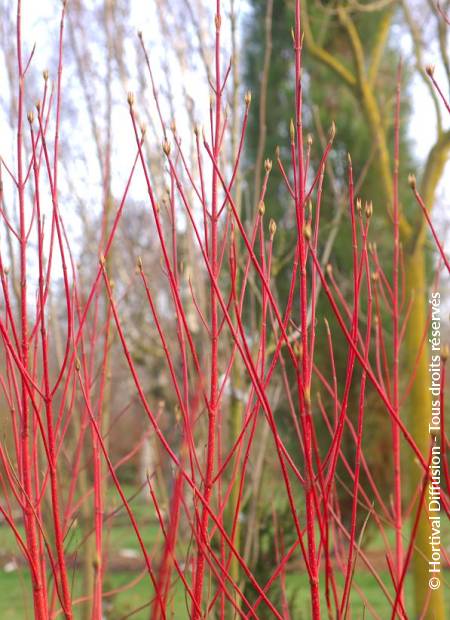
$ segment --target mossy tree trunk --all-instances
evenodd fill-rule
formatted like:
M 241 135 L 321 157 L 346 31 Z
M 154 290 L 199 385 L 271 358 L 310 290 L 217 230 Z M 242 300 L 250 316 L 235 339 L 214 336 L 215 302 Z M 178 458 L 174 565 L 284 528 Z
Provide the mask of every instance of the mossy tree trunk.
M 405 260 L 405 277 L 406 297 L 412 304 L 409 320 L 406 329 L 402 355 L 404 367 L 415 373 L 407 408 L 408 412 L 407 426 L 417 446 L 427 460 L 430 447 L 429 423 L 431 418 L 431 400 L 428 369 L 429 353 L 426 340 L 423 347 L 423 339 L 427 329 L 428 281 L 426 267 L 426 232 L 424 218 L 417 207 L 415 217 L 407 219 L 403 208 L 400 221 L 400 231 Z M 387 206 L 386 215 L 390 214 L 393 198 L 393 170 L 388 146 L 387 131 L 378 101 L 375 80 L 393 11 L 389 10 L 379 26 L 378 42 L 368 55 L 363 45 L 352 14 L 343 8 L 338 8 L 337 15 L 341 26 L 346 33 L 353 57 L 353 70 L 318 44 L 313 35 L 308 14 L 308 1 L 302 1 L 306 49 L 318 60 L 331 69 L 354 94 L 358 102 L 378 151 L 378 172 Z M 421 511 L 412 563 L 413 588 L 416 616 L 428 620 L 446 620 L 443 588 L 431 591 L 428 586 L 429 578 L 428 567 L 430 524 L 425 504 Z M 432 208 L 437 187 L 442 176 L 450 148 L 450 132 L 445 132 L 439 127 L 436 141 L 427 158 L 420 184 L 421 194 L 428 209 Z M 409 450 L 411 460 L 407 470 L 409 478 L 409 497 L 414 497 L 422 483 L 424 471 Z M 422 612 L 427 605 L 427 612 Z

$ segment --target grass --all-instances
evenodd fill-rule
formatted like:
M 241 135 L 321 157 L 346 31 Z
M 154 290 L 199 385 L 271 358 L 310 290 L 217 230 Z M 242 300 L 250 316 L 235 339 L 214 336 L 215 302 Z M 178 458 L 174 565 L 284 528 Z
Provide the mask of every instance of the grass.
M 137 570 L 117 570 L 107 572 L 104 588 L 105 592 L 126 588 L 107 597 L 105 607 L 106 613 L 105 617 L 109 620 L 124 620 L 129 617 L 135 620 L 148 619 L 149 615 L 148 601 L 151 588 L 148 575 L 143 574 L 141 579 Z M 8 557 L 17 556 L 17 546 L 9 528 L 3 523 L 0 527 L 0 551 L 4 559 L 0 569 L 0 620 L 32 619 L 31 592 L 27 570 L 23 567 L 13 572 L 5 572 L 3 568 Z M 105 541 L 111 557 L 120 555 L 121 550 L 139 551 L 137 541 L 126 514 L 122 510 L 113 517 Z M 145 496 L 141 495 L 133 501 L 133 510 L 140 525 L 144 541 L 148 549 L 157 551 L 162 541 L 158 524 L 154 521 L 152 507 Z M 306 620 L 310 619 L 309 606 L 309 584 L 305 572 L 289 573 L 286 580 L 288 598 L 295 601 L 295 620 Z M 390 618 L 390 605 L 373 576 L 365 570 L 356 570 L 355 581 L 362 591 L 380 618 Z M 180 620 L 189 618 L 189 605 L 185 598 L 184 588 L 178 581 L 173 590 L 173 598 L 171 602 L 171 612 L 167 616 Z M 81 528 L 75 524 L 66 541 L 68 550 L 77 548 L 82 541 Z M 363 603 L 354 588 L 352 594 L 352 619 L 359 619 L 363 617 Z M 405 585 L 405 597 L 408 611 L 412 612 L 412 580 L 407 578 Z M 78 568 L 73 575 L 73 589 L 75 598 L 80 595 L 81 583 L 81 575 Z M 377 534 L 370 538 L 367 548 L 375 551 L 383 548 L 383 542 Z M 387 570 L 380 575 L 392 594 L 393 590 Z M 117 502 L 112 488 L 109 495 L 108 504 L 113 507 Z M 343 586 L 343 576 L 337 575 L 338 588 Z M 446 588 L 447 603 L 450 607 L 450 588 Z M 446 571 L 446 581 L 450 580 L 450 571 Z M 323 597 L 321 609 L 325 610 L 325 601 Z M 392 532 L 387 531 L 388 539 L 392 538 Z M 179 557 L 183 557 L 184 553 L 180 548 Z M 74 618 L 79 619 L 80 615 L 76 613 Z M 366 613 L 367 618 L 371 618 L 371 613 Z M 132 495 L 131 487 L 127 494 Z M 133 612 L 144 605 L 143 609 Z M 131 583 L 133 587 L 125 587 Z
M 10 573 L 0 571 L 0 619 L 5 620 L 32 619 L 31 599 L 28 578 L 23 570 Z M 109 620 L 124 620 L 128 617 L 138 620 L 149 619 L 149 605 L 134 613 L 132 612 L 148 603 L 150 584 L 146 574 L 140 581 L 124 591 L 107 598 L 105 617 Z M 295 620 L 306 620 L 310 619 L 309 608 L 309 588 L 307 576 L 302 573 L 289 575 L 287 579 L 288 597 L 295 597 Z M 380 592 L 380 588 L 369 573 L 361 572 L 356 577 L 356 581 L 379 616 L 384 619 L 390 617 L 390 605 Z M 174 587 L 175 592 L 171 605 L 171 613 L 167 615 L 177 620 L 189 619 L 189 610 L 182 587 Z M 108 576 L 105 586 L 111 590 L 125 586 L 137 577 L 136 573 L 118 572 Z M 363 604 L 357 593 L 352 591 L 352 618 L 359 620 L 363 615 Z M 412 603 L 412 581 L 407 579 L 405 600 L 410 612 Z M 387 585 L 389 582 L 389 575 L 383 572 L 382 577 Z M 450 604 L 450 589 L 446 590 L 447 604 Z M 366 613 L 366 618 L 370 618 L 372 614 Z M 75 618 L 80 618 L 79 614 L 75 612 Z M 326 602 L 322 600 L 323 610 Z M 450 577 L 447 570 L 447 579 Z

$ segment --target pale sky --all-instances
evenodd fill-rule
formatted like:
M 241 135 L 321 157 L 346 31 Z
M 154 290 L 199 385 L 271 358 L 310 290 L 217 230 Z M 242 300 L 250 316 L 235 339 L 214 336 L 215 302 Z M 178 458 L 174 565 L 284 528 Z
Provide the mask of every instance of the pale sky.
M 29 49 L 36 43 L 36 49 L 32 69 L 40 73 L 46 66 L 51 70 L 49 41 L 57 38 L 61 5 L 59 0 L 23 0 L 23 37 Z M 433 107 L 426 88 L 417 76 L 404 96 L 412 98 L 413 117 L 409 130 L 414 144 L 417 157 L 423 161 L 433 142 L 435 134 L 435 121 Z M 143 31 L 145 40 L 161 41 L 157 31 L 158 20 L 154 18 L 152 0 L 145 2 L 129 0 L 130 11 L 129 20 L 132 28 Z M 444 224 L 450 221 L 448 214 L 448 201 L 450 194 L 450 167 L 447 166 L 446 174 L 440 186 L 435 210 L 432 215 L 444 235 Z M 204 94 L 195 98 L 201 104 L 200 109 L 207 110 L 208 106 L 207 90 L 201 87 L 202 82 L 190 79 L 190 91 Z M 411 54 L 410 39 L 393 29 L 391 37 L 399 37 L 404 56 L 408 58 Z M 129 128 L 126 121 L 116 123 L 115 131 L 119 133 L 121 144 L 126 145 L 129 134 Z M 424 58 L 426 63 L 436 64 L 436 79 L 445 85 L 443 70 L 432 53 Z M 5 132 L 1 131 L 3 135 L 1 146 L 3 156 L 5 148 Z M 0 66 L 0 77 L 3 82 L 4 76 Z M 129 89 L 134 90 L 132 82 Z M 449 116 L 443 111 L 443 117 Z M 420 176 L 419 169 L 416 176 Z

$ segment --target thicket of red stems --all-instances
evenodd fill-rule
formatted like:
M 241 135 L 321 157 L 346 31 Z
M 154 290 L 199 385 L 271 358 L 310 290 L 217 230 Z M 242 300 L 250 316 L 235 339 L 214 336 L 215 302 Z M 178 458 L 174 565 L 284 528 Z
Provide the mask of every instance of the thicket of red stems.
M 334 124 L 317 170 L 309 164 L 314 142 L 303 139 L 301 16 L 297 1 L 294 29 L 295 99 L 286 148 L 264 163 L 265 173 L 251 221 L 244 221 L 236 202 L 235 186 L 240 174 L 251 95 L 245 95 L 239 144 L 231 164 L 224 154 L 229 151 L 229 125 L 224 103 L 231 71 L 221 41 L 223 13 L 218 0 L 214 25 L 215 47 L 209 126 L 195 129 L 195 156 L 186 153 L 176 127 L 161 111 L 153 75 L 149 72 L 159 116 L 167 193 L 165 203 L 158 200 L 144 148 L 146 133 L 138 120 L 139 103 L 128 93 L 129 129 L 136 145 L 128 154 L 129 177 L 116 204 L 112 225 L 101 232 L 98 266 L 90 286 L 80 284 L 59 188 L 59 130 L 65 102 L 61 86 L 64 67 L 64 8 L 61 17 L 58 64 L 54 82 L 45 72 L 41 101 L 27 115 L 24 102 L 33 58 L 24 58 L 19 0 L 17 20 L 17 156 L 14 162 L 2 161 L 2 176 L 7 176 L 18 218 L 10 218 L 2 208 L 3 223 L 19 259 L 17 304 L 1 247 L 2 314 L 0 324 L 3 345 L 2 392 L 12 443 L 0 443 L 1 512 L 30 571 L 35 618 L 73 617 L 78 604 L 92 597 L 92 618 L 101 618 L 106 587 L 104 484 L 113 485 L 136 536 L 148 577 L 148 611 L 153 619 L 169 617 L 175 589 L 185 591 L 188 617 L 257 618 L 264 607 L 276 618 L 294 618 L 285 576 L 293 568 L 308 575 L 312 618 L 346 618 L 356 596 L 361 598 L 368 617 L 381 618 L 354 577 L 356 561 L 373 576 L 395 619 L 409 617 L 403 589 L 413 550 L 419 508 L 425 511 L 429 464 L 411 439 L 403 409 L 414 368 L 401 368 L 400 359 L 410 300 L 405 297 L 402 255 L 399 238 L 398 164 L 396 168 L 392 215 L 392 265 L 384 264 L 369 233 L 374 207 L 354 195 L 352 161 L 348 156 L 348 216 L 353 264 L 351 297 L 344 295 L 330 265 L 321 265 L 321 202 L 326 183 L 325 167 L 333 147 Z M 161 307 L 149 268 L 139 256 L 133 286 L 142 288 L 151 328 L 158 339 L 161 371 L 176 398 L 177 412 L 160 411 L 134 359 L 125 328 L 119 283 L 113 287 L 107 265 L 137 170 L 145 176 L 148 225 L 142 232 L 158 245 L 170 310 Z M 142 530 L 120 481 L 120 468 L 132 455 L 113 463 L 102 420 L 111 330 L 116 334 L 115 355 L 121 355 L 127 367 L 135 399 L 174 474 L 168 511 L 163 509 L 160 489 L 151 471 L 148 477 L 148 515 L 159 524 L 161 545 L 156 550 L 145 547 Z M 259 582 L 245 556 L 237 533 L 252 483 L 252 461 L 258 452 L 262 429 L 269 427 L 270 472 L 290 509 L 290 530 L 295 532 L 294 543 L 285 546 L 286 525 L 278 526 L 276 501 L 273 510 L 276 551 L 267 581 Z M 66 550 L 76 514 L 88 497 L 78 494 L 77 483 L 86 442 L 92 452 L 91 490 L 95 506 L 91 524 L 97 556 L 94 588 L 76 599 L 72 590 L 73 555 Z M 367 388 L 376 392 L 391 423 L 393 497 L 382 497 L 363 451 Z M 277 252 L 277 226 L 264 202 L 273 164 L 280 167 L 290 199 L 285 208 L 293 214 L 295 245 L 286 296 L 280 298 L 271 272 Z M 55 362 L 50 303 L 53 289 L 62 277 L 65 336 L 62 358 Z M 369 522 L 380 533 L 389 577 L 387 584 L 362 545 Z M 325 316 L 317 314 L 318 294 L 327 298 L 328 315 L 347 343 L 345 374 L 336 375 L 334 336 Z M 402 467 L 401 452 L 423 470 L 423 485 L 407 504 L 401 493 L 407 473 Z M 240 370 L 241 426 L 235 435 L 229 430 L 230 396 L 236 363 Z M 350 479 L 351 515 L 342 514 L 337 467 L 345 469 Z M 411 184 L 429 222 L 444 264 L 450 265 L 412 178 Z M 442 427 L 443 489 L 448 489 L 447 438 Z M 401 88 L 397 90 L 395 159 L 398 163 Z M 178 222 L 190 231 L 193 246 L 187 258 Z M 190 257 L 192 275 L 187 284 L 179 265 Z M 318 348 L 330 358 L 325 368 L 316 364 Z M 351 390 L 358 394 L 357 413 L 350 411 Z M 442 509 L 448 514 L 448 494 L 441 491 Z M 170 313 L 176 331 L 168 332 L 166 314 Z M 207 302 L 199 302 L 199 288 L 207 290 Z M 351 450 L 343 449 L 343 437 L 351 438 Z M 197 330 L 187 316 L 195 309 Z M 387 537 L 390 529 L 396 531 L 393 545 Z M 286 441 L 286 424 L 294 436 Z M 245 319 L 251 304 L 252 321 Z M 166 429 L 176 426 L 176 437 Z

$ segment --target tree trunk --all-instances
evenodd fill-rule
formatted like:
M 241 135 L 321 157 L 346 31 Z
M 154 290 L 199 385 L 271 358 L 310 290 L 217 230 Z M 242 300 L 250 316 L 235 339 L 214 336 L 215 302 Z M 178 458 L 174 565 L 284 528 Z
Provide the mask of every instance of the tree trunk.
M 428 620 L 445 620 L 443 585 L 439 590 L 431 590 L 428 583 L 430 578 L 428 561 L 430 553 L 429 537 L 431 533 L 431 528 L 426 507 L 427 499 L 426 493 L 420 517 L 412 563 L 412 571 L 414 586 L 414 597 L 416 616 Z M 424 245 L 420 243 L 411 254 L 407 254 L 405 264 L 407 294 L 413 295 L 413 299 L 410 317 L 405 335 L 405 361 L 411 368 L 418 353 L 427 323 L 427 308 L 428 292 L 426 278 Z M 429 362 L 428 341 L 427 337 L 416 368 L 416 374 L 409 399 L 409 429 L 424 458 L 428 459 L 430 444 L 429 424 L 431 417 L 431 394 L 429 390 L 429 377 L 428 366 Z M 422 484 L 423 469 L 413 461 L 409 465 L 410 485 L 410 496 L 416 495 Z M 421 616 L 421 611 L 428 604 L 426 613 Z M 416 514 L 418 507 L 416 502 L 412 515 Z

